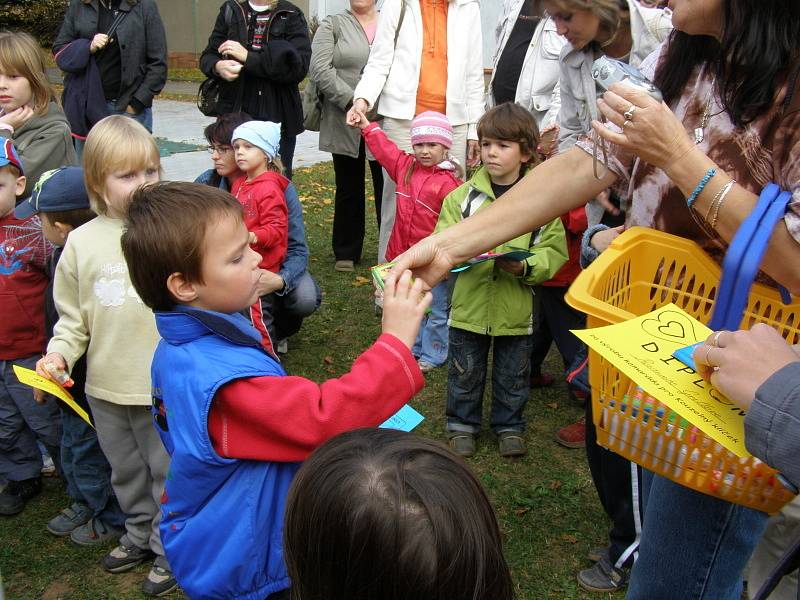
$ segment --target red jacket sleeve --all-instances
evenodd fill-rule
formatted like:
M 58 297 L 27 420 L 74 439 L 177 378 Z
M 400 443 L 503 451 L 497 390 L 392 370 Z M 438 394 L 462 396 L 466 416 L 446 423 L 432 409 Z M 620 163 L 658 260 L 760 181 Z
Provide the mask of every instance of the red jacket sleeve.
M 258 223 L 252 230 L 257 239 L 254 249 L 259 252 L 266 261 L 272 264 L 280 265 L 285 255 L 288 236 L 288 212 L 283 192 L 279 186 L 271 182 L 264 182 L 259 186 L 258 193 L 261 197 L 257 203 Z
M 401 341 L 389 334 L 382 334 L 375 343 L 357 358 L 349 372 L 338 379 L 331 379 L 321 384 L 296 376 L 279 377 L 269 376 L 239 379 L 219 388 L 209 412 L 208 429 L 215 451 L 223 457 L 287 462 L 303 460 L 317 447 L 335 435 L 355 428 L 379 425 L 396 412 L 424 386 L 424 380 L 411 352 Z
M 377 123 L 372 123 L 361 131 L 366 144 L 376 159 L 387 172 L 395 183 L 401 181 L 408 169 L 410 164 L 415 159 L 407 153 L 399 149 L 395 143 L 389 139 Z

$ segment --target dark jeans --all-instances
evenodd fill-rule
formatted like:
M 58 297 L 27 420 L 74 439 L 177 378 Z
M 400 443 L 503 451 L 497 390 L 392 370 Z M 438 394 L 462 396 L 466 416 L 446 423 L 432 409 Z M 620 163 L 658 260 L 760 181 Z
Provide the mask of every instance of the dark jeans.
M 37 443 L 37 439 L 42 442 L 58 468 L 60 468 L 60 450 L 61 428 L 59 409 L 55 398 L 49 396 L 44 404 L 35 403 L 32 388 L 19 382 L 11 365 L 16 364 L 33 370 L 40 355 L 24 358 L 24 359 L 0 361 L 0 479 L 19 481 L 40 476 L 42 465 L 42 455 Z
M 334 255 L 337 260 L 352 260 L 357 263 L 361 258 L 365 229 L 365 164 L 366 160 L 363 139 L 359 151 L 359 156 L 355 158 L 339 154 L 332 154 L 336 185 L 332 243 Z M 372 178 L 375 209 L 378 227 L 380 225 L 381 201 L 383 186 L 383 171 L 377 161 L 368 161 Z
M 110 115 L 122 115 L 130 117 L 144 126 L 148 131 L 152 133 L 153 121 L 152 108 L 148 107 L 138 114 L 129 113 L 124 110 L 121 111 L 116 109 L 116 101 L 112 100 L 107 102 L 107 109 Z M 75 137 L 74 144 L 78 158 L 82 159 L 83 150 L 86 142 Z
M 291 180 L 293 173 L 293 157 L 295 152 L 296 142 L 296 136 L 292 136 L 282 133 L 279 144 L 279 155 L 284 167 L 284 175 Z
M 542 365 L 549 351 L 552 342 L 554 341 L 563 359 L 566 370 L 575 362 L 576 357 L 583 347 L 583 343 L 569 330 L 574 329 L 585 329 L 586 323 L 586 316 L 568 305 L 564 298 L 567 287 L 539 286 L 535 288 L 537 312 L 535 319 L 536 329 L 533 335 L 531 358 L 531 373 L 540 374 Z
M 111 468 L 100 446 L 95 430 L 71 410 L 61 410 L 62 424 L 61 461 L 68 494 L 73 500 L 89 506 L 97 517 L 106 524 L 123 529 L 126 517 L 120 508 L 110 482 Z
M 293 335 L 299 331 L 305 318 L 311 315 L 319 308 L 322 298 L 321 291 L 317 283 L 307 271 L 299 279 L 294 289 L 284 295 L 273 293 L 261 297 L 262 317 L 271 339 L 276 343 Z
M 488 336 L 450 327 L 449 336 L 447 415 L 447 430 L 478 433 L 481 427 L 482 403 L 487 375 L 489 350 L 493 343 L 491 429 L 496 434 L 509 431 L 523 432 L 526 424 L 523 414 L 529 394 L 531 335 L 511 336 Z
M 616 567 L 628 567 L 632 565 L 638 550 L 643 518 L 642 485 L 642 469 L 638 465 L 609 450 L 598 445 L 596 429 L 592 420 L 592 401 L 586 400 L 586 454 L 591 474 L 601 505 L 611 521 L 612 527 L 609 533 L 609 558 Z

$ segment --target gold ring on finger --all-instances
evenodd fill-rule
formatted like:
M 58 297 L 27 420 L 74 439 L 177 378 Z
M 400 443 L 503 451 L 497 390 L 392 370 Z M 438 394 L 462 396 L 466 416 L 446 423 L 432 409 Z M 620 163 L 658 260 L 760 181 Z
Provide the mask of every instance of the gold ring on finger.
M 707 346 L 706 349 L 706 353 L 704 362 L 709 366 L 715 366 L 710 361 L 710 353 L 714 348 L 714 346 Z

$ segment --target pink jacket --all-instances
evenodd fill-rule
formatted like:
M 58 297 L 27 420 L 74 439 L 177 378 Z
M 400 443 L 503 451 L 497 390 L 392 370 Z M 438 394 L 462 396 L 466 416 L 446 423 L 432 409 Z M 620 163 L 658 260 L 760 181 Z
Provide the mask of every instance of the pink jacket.
M 396 184 L 396 216 L 386 253 L 387 260 L 392 260 L 414 244 L 432 233 L 436 225 L 443 200 L 448 194 L 462 183 L 455 174 L 452 164 L 446 161 L 433 167 L 424 167 L 417 163 L 409 182 L 406 184 L 406 174 L 409 168 L 416 160 L 414 155 L 400 150 L 385 134 L 375 122 L 361 130 L 367 145 L 378 161 L 386 170 Z

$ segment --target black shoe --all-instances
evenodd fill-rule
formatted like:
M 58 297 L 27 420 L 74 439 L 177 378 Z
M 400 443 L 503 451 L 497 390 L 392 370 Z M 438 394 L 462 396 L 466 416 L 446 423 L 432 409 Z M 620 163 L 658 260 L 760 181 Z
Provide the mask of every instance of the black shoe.
M 0 515 L 8 516 L 12 516 L 22 512 L 28 500 L 37 494 L 41 491 L 41 477 L 34 478 L 18 481 L 9 481 L 5 489 L 0 494 Z
M 151 559 L 155 554 L 148 549 L 141 548 L 132 545 L 128 546 L 121 543 L 119 545 L 102 558 L 102 566 L 107 572 L 114 573 L 121 573 L 132 569 L 137 565 L 147 560 Z
M 154 565 L 148 574 L 147 578 L 143 582 L 141 586 L 142 593 L 146 596 L 151 597 L 161 597 L 167 595 L 178 587 L 177 582 L 170 570 L 166 568 Z

